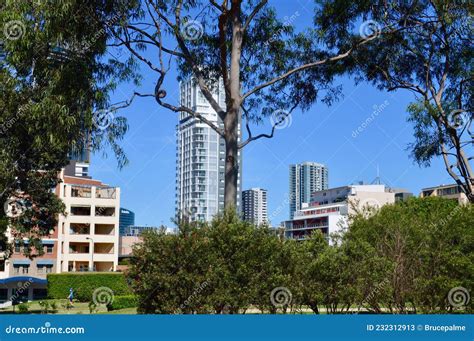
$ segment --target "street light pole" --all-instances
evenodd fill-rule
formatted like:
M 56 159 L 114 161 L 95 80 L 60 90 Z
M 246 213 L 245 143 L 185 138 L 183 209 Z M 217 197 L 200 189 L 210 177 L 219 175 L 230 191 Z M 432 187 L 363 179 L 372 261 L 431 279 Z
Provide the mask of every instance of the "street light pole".
M 91 271 L 94 271 L 94 257 L 93 259 L 94 251 L 94 242 L 92 238 L 90 237 L 86 237 L 86 240 L 90 240 L 92 242 L 92 246 L 91 251 L 92 251 L 91 255 L 92 265 Z

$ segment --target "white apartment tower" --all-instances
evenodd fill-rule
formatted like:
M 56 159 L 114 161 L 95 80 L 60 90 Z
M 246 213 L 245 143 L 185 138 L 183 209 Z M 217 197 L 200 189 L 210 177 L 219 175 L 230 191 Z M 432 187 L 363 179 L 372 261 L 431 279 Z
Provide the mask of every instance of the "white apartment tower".
M 289 170 L 289 196 L 290 206 L 289 215 L 291 220 L 295 212 L 301 209 L 303 203 L 310 203 L 312 193 L 323 190 L 328 189 L 328 168 L 323 164 L 312 162 L 305 162 L 303 163 L 290 165 Z
M 225 152 L 225 142 L 215 131 L 206 124 L 182 111 L 179 116 L 179 122 L 177 126 L 177 140 L 176 195 L 176 217 L 186 216 L 192 221 L 210 221 L 215 214 L 221 211 L 224 207 Z M 193 78 L 180 82 L 180 104 L 195 111 L 218 126 L 223 127 L 222 122 L 215 111 L 205 98 Z M 220 81 L 218 86 L 213 91 L 214 97 L 221 107 L 225 108 L 225 94 L 223 85 Z M 241 154 L 239 150 L 239 169 L 237 199 L 238 206 L 241 199 Z
M 259 188 L 251 188 L 253 189 L 246 190 L 242 192 L 242 215 L 244 220 L 252 223 L 258 226 L 265 223 L 268 223 L 267 200 L 267 190 Z

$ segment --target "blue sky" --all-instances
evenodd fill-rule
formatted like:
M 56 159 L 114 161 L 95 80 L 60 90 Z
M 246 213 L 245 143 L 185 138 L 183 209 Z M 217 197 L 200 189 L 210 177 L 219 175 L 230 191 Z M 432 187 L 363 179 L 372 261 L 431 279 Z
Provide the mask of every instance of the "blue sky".
M 288 218 L 288 206 L 285 201 L 288 191 L 288 164 L 306 161 L 325 163 L 329 169 L 329 187 L 343 186 L 358 181 L 370 182 L 375 179 L 378 165 L 383 182 L 393 187 L 402 187 L 418 194 L 421 188 L 452 182 L 445 169 L 441 159 L 434 160 L 430 168 L 419 168 L 408 155 L 407 145 L 413 141 L 413 127 L 407 121 L 406 106 L 415 97 L 407 91 L 390 93 L 382 92 L 367 84 L 355 85 L 354 81 L 345 77 L 337 79 L 336 83 L 343 86 L 344 97 L 329 108 L 320 102 L 304 114 L 296 109 L 284 129 L 278 129 L 273 140 L 261 139 L 250 144 L 243 150 L 243 188 L 262 187 L 268 190 L 269 212 L 273 226 Z M 94 154 L 91 160 L 90 175 L 109 184 L 121 187 L 122 206 L 135 212 L 136 225 L 172 225 L 171 220 L 174 214 L 175 190 L 175 127 L 178 121 L 177 114 L 162 108 L 150 97 L 136 100 L 133 105 L 119 113 L 128 119 L 129 131 L 121 143 L 131 163 L 120 171 L 112 152 L 106 157 L 101 153 Z M 290 17 L 297 12 L 297 27 L 311 25 L 312 0 L 293 1 L 273 1 L 281 18 Z M 168 91 L 167 100 L 175 103 L 178 99 L 178 84 L 175 73 L 170 73 L 164 87 Z M 139 90 L 150 94 L 153 90 L 157 75 L 143 68 L 143 82 Z M 122 84 L 111 97 L 113 102 L 128 99 L 136 88 L 128 84 Z M 270 119 L 259 130 L 270 129 Z M 364 128 L 363 122 L 369 122 Z

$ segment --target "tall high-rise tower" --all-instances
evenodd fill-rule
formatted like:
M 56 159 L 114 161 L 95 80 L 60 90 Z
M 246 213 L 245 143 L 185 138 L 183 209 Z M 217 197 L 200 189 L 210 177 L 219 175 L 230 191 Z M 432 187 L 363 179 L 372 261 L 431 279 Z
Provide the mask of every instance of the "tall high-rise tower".
M 176 177 L 176 217 L 186 216 L 192 221 L 210 221 L 215 214 L 223 210 L 224 206 L 225 153 L 225 142 L 212 128 L 185 112 L 181 112 L 179 116 L 179 122 L 177 126 L 177 149 L 176 154 L 177 158 Z M 193 78 L 180 83 L 180 104 L 195 111 L 218 126 L 223 127 L 222 122 L 215 111 L 205 98 Z M 225 91 L 221 81 L 219 86 L 214 89 L 213 96 L 221 107 L 225 107 Z M 237 204 L 239 209 L 241 197 L 241 181 L 242 161 L 241 152 L 239 151 L 238 164 L 239 170 L 237 196 Z
M 292 219 L 295 211 L 301 209 L 302 203 L 309 203 L 313 192 L 328 189 L 328 170 L 325 165 L 313 162 L 305 162 L 300 164 L 292 164 L 289 168 L 289 197 L 290 209 L 289 211 L 290 219 Z
M 252 223 L 258 226 L 265 223 L 268 223 L 267 202 L 267 190 L 259 188 L 251 188 L 253 189 L 246 190 L 242 192 L 242 215 L 244 220 Z

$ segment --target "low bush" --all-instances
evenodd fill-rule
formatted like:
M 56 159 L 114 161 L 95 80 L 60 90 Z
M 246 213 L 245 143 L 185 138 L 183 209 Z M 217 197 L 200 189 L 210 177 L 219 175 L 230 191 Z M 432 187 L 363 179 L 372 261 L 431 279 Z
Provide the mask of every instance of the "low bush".
M 19 313 L 24 314 L 28 312 L 29 308 L 29 307 L 27 303 L 22 303 L 18 305 L 18 309 Z
M 136 296 L 132 295 L 127 295 L 125 296 L 115 296 L 112 302 L 107 305 L 107 310 L 109 311 L 113 310 L 117 310 L 136 307 L 138 306 L 138 300 Z
M 54 299 L 64 299 L 68 297 L 70 288 L 73 288 L 74 292 L 74 299 L 80 302 L 88 302 L 93 300 L 93 294 L 95 290 L 101 288 L 110 292 L 111 295 L 118 296 L 127 295 L 131 293 L 126 281 L 123 273 L 63 273 L 61 274 L 48 274 L 47 278 L 48 282 L 48 297 Z

